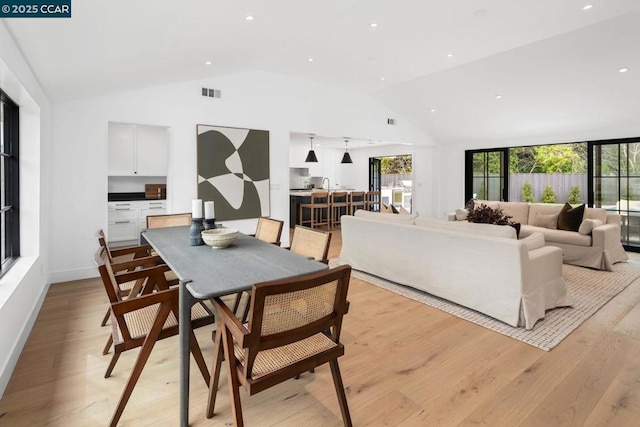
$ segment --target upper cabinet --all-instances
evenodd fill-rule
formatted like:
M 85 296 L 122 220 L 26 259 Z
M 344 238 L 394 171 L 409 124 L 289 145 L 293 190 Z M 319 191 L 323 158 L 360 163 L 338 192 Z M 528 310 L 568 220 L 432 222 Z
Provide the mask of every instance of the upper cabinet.
M 163 127 L 110 122 L 108 136 L 108 175 L 113 176 L 166 176 L 168 171 L 169 136 L 167 128 Z

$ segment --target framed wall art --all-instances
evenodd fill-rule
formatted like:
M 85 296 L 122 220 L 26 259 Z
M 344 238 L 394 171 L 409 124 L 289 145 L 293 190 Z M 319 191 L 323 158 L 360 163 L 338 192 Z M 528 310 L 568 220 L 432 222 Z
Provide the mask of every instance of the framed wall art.
M 197 125 L 197 171 L 198 199 L 215 201 L 215 215 L 217 220 L 227 220 L 253 218 L 270 215 L 269 131 L 204 125 Z

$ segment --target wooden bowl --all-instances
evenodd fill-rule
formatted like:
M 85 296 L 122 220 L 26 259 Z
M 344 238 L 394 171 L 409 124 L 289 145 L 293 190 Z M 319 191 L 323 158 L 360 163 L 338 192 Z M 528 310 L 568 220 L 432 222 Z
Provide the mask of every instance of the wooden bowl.
M 225 228 L 218 228 L 216 229 L 211 229 L 202 231 L 201 234 L 203 241 L 208 245 L 215 249 L 225 248 L 231 245 L 237 238 L 239 230 L 235 229 Z

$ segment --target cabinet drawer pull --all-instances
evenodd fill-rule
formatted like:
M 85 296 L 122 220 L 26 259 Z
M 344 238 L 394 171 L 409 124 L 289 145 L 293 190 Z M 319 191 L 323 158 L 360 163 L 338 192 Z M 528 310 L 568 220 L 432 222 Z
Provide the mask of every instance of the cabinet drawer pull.
M 163 202 L 148 202 L 151 204 L 163 204 Z
M 129 203 L 117 203 L 114 205 L 119 206 L 128 206 L 131 204 Z
M 117 208 L 114 210 L 119 211 L 129 211 L 132 209 L 126 208 Z
M 126 224 L 130 223 L 130 221 L 116 221 L 115 224 Z
M 149 209 L 165 209 L 161 206 L 156 207 L 154 206 L 150 206 Z

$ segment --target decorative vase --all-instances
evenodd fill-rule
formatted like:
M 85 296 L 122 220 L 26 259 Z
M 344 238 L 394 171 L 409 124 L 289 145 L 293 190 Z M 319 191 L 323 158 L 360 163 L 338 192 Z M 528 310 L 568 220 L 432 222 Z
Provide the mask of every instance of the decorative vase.
M 204 241 L 202 240 L 201 233 L 204 229 L 203 222 L 203 218 L 192 218 L 189 233 L 190 246 L 196 246 L 203 245 Z
M 210 218 L 212 219 L 205 219 L 204 222 L 204 228 L 205 230 L 212 229 L 216 229 L 217 227 L 215 223 L 215 218 Z

